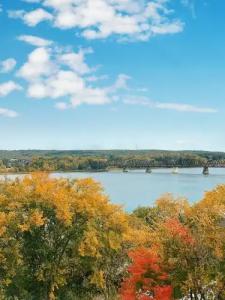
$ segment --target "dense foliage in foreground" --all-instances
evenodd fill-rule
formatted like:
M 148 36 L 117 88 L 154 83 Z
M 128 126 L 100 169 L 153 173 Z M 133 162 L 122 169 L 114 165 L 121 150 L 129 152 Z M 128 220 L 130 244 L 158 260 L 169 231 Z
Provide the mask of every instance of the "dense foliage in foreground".
M 47 174 L 34 174 L 21 180 L 0 182 L 0 299 L 36 300 L 71 299 L 81 299 L 164 300 L 178 299 L 225 300 L 225 186 L 220 186 L 213 191 L 206 194 L 202 201 L 192 206 L 182 199 L 173 199 L 171 195 L 166 195 L 157 201 L 154 207 L 139 208 L 130 215 L 126 213 L 119 207 L 110 203 L 104 194 L 99 184 L 90 179 L 72 181 L 63 179 L 50 179 Z

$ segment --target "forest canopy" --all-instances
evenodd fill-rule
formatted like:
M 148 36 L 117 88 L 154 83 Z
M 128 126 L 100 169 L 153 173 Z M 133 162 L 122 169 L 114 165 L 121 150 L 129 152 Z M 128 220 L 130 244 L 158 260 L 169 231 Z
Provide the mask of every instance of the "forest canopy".
M 101 186 L 91 179 L 74 180 L 50 178 L 46 173 L 36 173 L 14 181 L 7 180 L 0 182 L 0 299 L 6 300 L 15 299 L 21 300 L 88 299 L 155 300 L 190 299 L 208 300 L 212 299 L 225 300 L 225 186 L 221 185 L 214 190 L 205 194 L 205 198 L 192 206 L 186 199 L 174 199 L 172 195 L 164 195 L 151 207 L 139 207 L 132 214 L 125 213 L 121 207 L 110 203 Z
M 173 151 L 151 150 L 115 150 L 83 151 L 62 151 L 32 150 L 6 151 L 0 150 L 0 172 L 23 172 L 46 171 L 52 172 L 55 171 L 106 171 L 119 168 L 137 169 L 152 167 L 150 168 L 195 167 L 203 167 L 207 165 L 219 167 L 225 167 L 225 153 L 221 152 L 193 151 Z

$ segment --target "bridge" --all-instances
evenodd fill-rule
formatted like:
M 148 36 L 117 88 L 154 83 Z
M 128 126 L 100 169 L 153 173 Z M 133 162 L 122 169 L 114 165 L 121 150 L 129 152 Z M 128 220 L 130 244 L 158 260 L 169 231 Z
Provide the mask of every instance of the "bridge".
M 179 173 L 179 168 L 202 168 L 202 174 L 205 175 L 209 175 L 210 171 L 208 170 L 211 168 L 225 168 L 225 162 L 218 161 L 220 162 L 214 161 L 208 161 L 207 163 L 200 165 L 193 165 L 195 166 L 188 164 L 168 164 L 156 166 L 155 164 L 148 164 L 150 163 L 145 164 L 141 163 L 140 165 L 136 164 L 134 165 L 136 166 L 130 166 L 130 164 L 124 164 L 122 167 L 124 173 L 130 172 L 128 171 L 130 170 L 141 169 L 145 169 L 146 171 L 146 173 L 152 173 L 152 170 L 155 169 L 169 168 L 173 169 L 173 172 L 174 174 Z

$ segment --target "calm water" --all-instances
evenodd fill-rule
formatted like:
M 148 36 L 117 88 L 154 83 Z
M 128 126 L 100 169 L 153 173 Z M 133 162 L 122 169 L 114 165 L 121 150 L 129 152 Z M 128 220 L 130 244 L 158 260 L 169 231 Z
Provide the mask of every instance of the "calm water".
M 78 178 L 92 177 L 103 185 L 105 192 L 109 195 L 112 202 L 124 205 L 129 212 L 138 206 L 152 205 L 156 199 L 160 197 L 161 195 L 169 192 L 177 196 L 183 196 L 188 198 L 192 202 L 199 200 L 203 197 L 205 191 L 210 190 L 219 184 L 225 184 L 225 169 L 210 169 L 210 176 L 202 176 L 202 169 L 194 168 L 196 169 L 180 169 L 178 174 L 171 174 L 171 169 L 161 169 L 153 170 L 153 173 L 147 175 L 143 170 L 131 171 L 128 173 L 117 172 L 101 173 L 55 173 L 51 176 L 57 177 Z M 9 178 L 13 178 L 18 177 L 18 175 L 8 175 Z M 0 178 L 4 178 L 4 176 L 0 176 Z

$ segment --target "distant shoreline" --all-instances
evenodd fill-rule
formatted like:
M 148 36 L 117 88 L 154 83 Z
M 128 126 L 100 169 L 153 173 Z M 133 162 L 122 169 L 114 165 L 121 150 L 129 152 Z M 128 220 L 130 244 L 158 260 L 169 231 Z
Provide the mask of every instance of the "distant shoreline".
M 0 172 L 0 175 L 9 175 L 18 174 L 20 175 L 25 174 L 23 175 L 41 172 L 48 173 L 104 173 L 113 172 L 113 170 L 55 170 L 51 171 L 45 170 L 34 170 L 36 171 L 19 172 L 21 171 L 4 172 Z M 123 170 L 121 169 L 116 169 L 119 170 Z
M 46 170 L 41 170 L 27 171 L 25 172 L 21 171 L 1 172 L 0 170 L 0 174 L 1 176 L 14 175 L 27 175 L 40 172 L 52 174 L 53 173 L 114 173 L 118 172 L 122 173 L 126 173 L 128 172 L 123 172 L 123 168 L 110 168 L 112 169 L 102 170 L 88 170 L 90 169 L 82 170 L 54 170 L 50 171 Z M 178 169 L 202 169 L 202 167 L 198 166 L 195 167 L 191 166 L 189 167 L 178 167 Z M 152 167 L 151 170 L 170 169 L 174 169 L 174 167 Z M 127 168 L 129 174 L 130 171 L 135 171 L 146 170 L 146 168 Z M 223 167 L 210 167 L 210 169 L 219 168 L 225 168 Z

